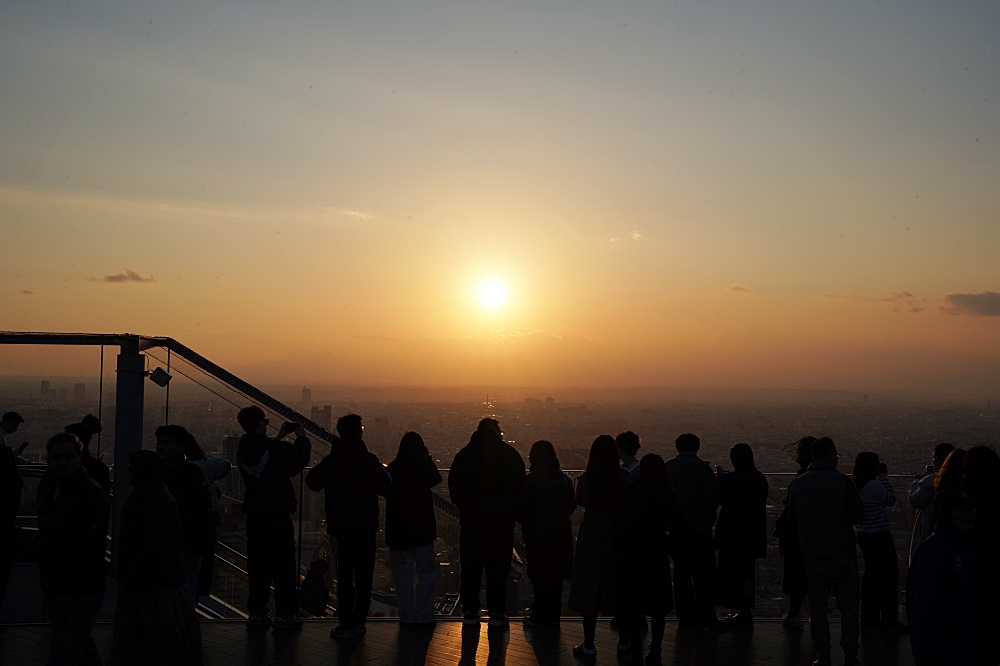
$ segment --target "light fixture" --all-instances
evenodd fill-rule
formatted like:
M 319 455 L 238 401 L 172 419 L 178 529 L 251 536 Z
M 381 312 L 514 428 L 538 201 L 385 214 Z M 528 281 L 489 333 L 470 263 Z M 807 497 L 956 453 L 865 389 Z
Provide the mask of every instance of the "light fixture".
M 154 383 L 161 387 L 166 387 L 172 378 L 172 376 L 160 367 L 158 367 L 149 374 L 149 379 Z

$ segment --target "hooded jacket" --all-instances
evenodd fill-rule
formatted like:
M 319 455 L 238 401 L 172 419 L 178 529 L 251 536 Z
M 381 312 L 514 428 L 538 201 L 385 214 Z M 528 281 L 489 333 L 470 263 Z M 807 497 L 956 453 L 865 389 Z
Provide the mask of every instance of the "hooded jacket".
M 63 595 L 74 597 L 92 596 L 105 591 L 107 568 L 105 559 L 109 519 L 111 508 L 108 496 L 97 482 L 90 478 L 85 469 L 81 467 L 59 487 L 53 474 L 46 475 L 38 486 L 37 505 L 39 528 L 39 551 L 38 562 L 43 590 L 48 597 Z
M 492 433 L 477 431 L 472 435 L 469 443 L 456 454 L 449 475 L 449 490 L 451 498 L 461 511 L 461 524 L 475 524 L 481 521 L 499 521 L 512 524 L 514 520 L 514 505 L 520 485 L 524 479 L 525 471 L 523 460 L 517 450 Z
M 138 592 L 175 587 L 184 584 L 187 578 L 183 564 L 181 519 L 177 504 L 166 485 L 161 481 L 151 481 L 133 491 L 122 512 L 117 568 L 118 587 Z
M 720 550 L 730 550 L 754 558 L 762 558 L 766 556 L 767 542 L 767 522 L 766 509 L 769 487 L 765 476 L 754 467 L 728 472 L 719 479 L 720 489 L 720 510 L 715 535 L 716 547 Z
M 396 460 L 388 465 L 387 469 L 392 479 L 392 488 L 387 498 L 385 520 L 385 541 L 390 548 L 407 549 L 423 546 L 433 542 L 437 538 L 433 498 L 431 489 L 442 482 L 442 477 L 432 460 L 414 461 L 402 461 Z
M 854 527 L 864 519 L 865 509 L 857 489 L 852 479 L 837 470 L 833 463 L 816 461 L 810 464 L 806 473 L 793 479 L 788 490 L 788 518 L 797 532 L 803 555 L 816 558 L 853 557 L 856 552 L 856 536 Z
M 694 532 L 706 532 L 710 534 L 716 518 L 716 513 L 719 502 L 719 483 L 716 475 L 712 472 L 708 462 L 699 458 L 695 452 L 683 451 L 665 463 L 668 478 L 683 510 L 687 530 Z
M 529 578 L 535 581 L 561 580 L 572 576 L 573 545 L 572 527 L 570 517 L 577 508 L 572 480 L 560 470 L 559 462 L 556 457 L 546 457 L 533 463 L 521 486 L 517 503 L 516 519 L 522 524 L 522 533 L 527 549 L 527 567 Z
M 309 462 L 311 453 L 311 443 L 308 437 L 299 437 L 291 444 L 281 440 L 271 439 L 260 433 L 247 433 L 241 438 L 237 452 L 237 461 L 245 486 L 243 510 L 246 515 L 288 515 L 296 512 L 297 502 L 290 478 L 300 473 Z
M 377 531 L 379 527 L 378 495 L 388 496 L 392 484 L 389 476 L 376 455 L 368 450 L 363 441 L 340 439 L 331 446 L 331 452 L 306 476 L 306 485 L 315 492 L 324 491 L 328 532 L 333 534 L 354 531 Z

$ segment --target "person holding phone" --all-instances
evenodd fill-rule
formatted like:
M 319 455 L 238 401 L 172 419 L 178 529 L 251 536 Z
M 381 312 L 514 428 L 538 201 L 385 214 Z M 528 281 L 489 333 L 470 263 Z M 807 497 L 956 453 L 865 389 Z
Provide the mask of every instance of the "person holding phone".
M 908 561 L 912 564 L 917 547 L 928 538 L 933 530 L 935 490 L 934 486 L 935 478 L 948 456 L 955 448 L 951 443 L 939 443 L 933 450 L 932 464 L 927 466 L 922 475 L 918 475 L 909 487 L 908 496 L 908 502 L 916 511 L 914 518 Z

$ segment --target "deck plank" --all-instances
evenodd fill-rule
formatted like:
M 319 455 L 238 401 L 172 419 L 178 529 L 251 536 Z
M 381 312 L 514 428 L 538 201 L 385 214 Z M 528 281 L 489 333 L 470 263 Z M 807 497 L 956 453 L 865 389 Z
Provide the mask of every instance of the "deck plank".
M 406 666 L 620 666 L 616 651 L 617 635 L 604 620 L 597 625 L 597 659 L 579 660 L 570 652 L 583 638 L 580 620 L 564 620 L 558 628 L 541 630 L 525 627 L 515 620 L 507 630 L 482 626 L 469 629 L 454 621 L 441 621 L 432 629 L 402 628 L 396 621 L 370 620 L 365 638 L 345 643 L 330 638 L 329 632 L 336 622 L 329 620 L 307 621 L 300 632 L 247 634 L 241 621 L 205 621 L 201 623 L 206 666 L 353 666 L 357 665 Z M 664 665 L 697 664 L 735 664 L 754 666 L 808 666 L 814 657 L 809 631 L 788 631 L 775 621 L 758 621 L 753 634 L 690 632 L 668 621 L 662 652 Z M 45 664 L 48 651 L 48 625 L 8 625 L 0 641 L 0 666 L 32 666 Z M 889 666 L 908 666 L 913 663 L 908 637 L 885 637 L 862 634 L 862 657 L 866 662 Z M 93 635 L 104 660 L 110 651 L 112 628 L 109 623 L 98 623 Z M 834 645 L 839 641 L 837 622 L 832 623 Z

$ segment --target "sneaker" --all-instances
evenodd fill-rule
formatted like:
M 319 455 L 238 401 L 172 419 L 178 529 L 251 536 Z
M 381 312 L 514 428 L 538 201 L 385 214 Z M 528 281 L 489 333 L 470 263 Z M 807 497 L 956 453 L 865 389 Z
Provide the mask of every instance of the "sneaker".
M 246 623 L 246 629 L 249 631 L 265 630 L 271 626 L 271 618 L 266 614 L 261 615 L 250 615 Z
M 626 652 L 631 650 L 631 644 L 630 640 L 622 641 L 620 639 L 617 645 L 617 650 L 619 653 Z
M 468 626 L 475 626 L 479 625 L 481 620 L 478 613 L 465 612 L 463 616 L 463 625 Z
M 738 612 L 729 615 L 726 619 L 725 622 L 726 627 L 735 630 L 752 630 L 754 625 L 753 616 L 747 612 Z
M 354 628 L 346 624 L 340 624 L 332 630 L 330 631 L 330 637 L 345 640 L 350 640 L 356 637 Z
M 861 662 L 859 658 L 855 656 L 853 657 L 849 656 L 845 656 L 845 666 L 861 666 Z
M 498 613 L 491 613 L 489 618 L 488 625 L 494 627 L 509 626 L 509 619 L 507 615 Z
M 585 642 L 583 642 L 577 646 L 573 648 L 573 653 L 576 655 L 590 657 L 595 657 L 597 653 L 595 645 L 587 646 Z
M 661 654 L 659 650 L 655 652 L 651 651 L 645 659 L 645 666 L 662 666 Z
M 365 635 L 367 630 L 366 625 L 362 624 L 363 625 L 358 625 L 354 626 L 352 630 L 355 638 L 359 638 Z
M 789 628 L 799 629 L 803 628 L 804 624 L 801 615 L 792 616 L 787 614 L 783 617 L 782 622 L 783 626 Z
M 831 666 L 831 657 L 828 655 L 824 656 L 821 656 L 814 660 L 812 663 L 813 666 Z
M 272 629 L 276 631 L 285 630 L 294 630 L 302 628 L 303 622 L 299 616 L 280 616 L 275 618 L 272 624 Z

